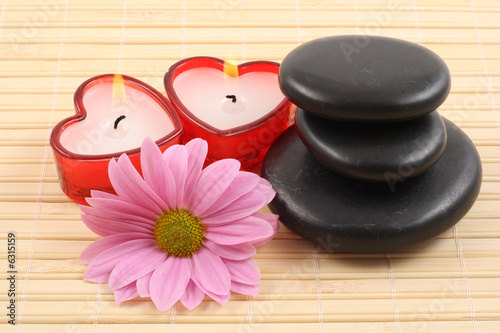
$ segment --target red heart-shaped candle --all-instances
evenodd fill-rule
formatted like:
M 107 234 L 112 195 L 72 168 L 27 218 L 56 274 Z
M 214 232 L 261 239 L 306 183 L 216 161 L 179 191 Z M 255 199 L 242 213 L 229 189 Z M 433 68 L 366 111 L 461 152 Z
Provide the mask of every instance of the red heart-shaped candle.
M 127 154 L 136 168 L 140 171 L 140 147 L 144 138 L 148 136 L 155 140 L 163 152 L 168 146 L 181 142 L 182 126 L 179 117 L 170 103 L 161 93 L 143 82 L 128 76 L 108 74 L 91 78 L 80 85 L 74 96 L 76 115 L 66 119 L 57 124 L 52 132 L 50 142 L 53 149 L 61 187 L 68 196 L 75 201 L 84 204 L 91 190 L 113 191 L 108 175 L 108 164 L 110 159 L 119 157 L 123 153 Z
M 196 137 L 204 138 L 209 144 L 207 163 L 224 158 L 237 158 L 241 163 L 244 170 L 257 171 L 269 146 L 290 124 L 290 112 L 292 104 L 281 93 L 278 81 L 279 63 L 267 61 L 250 62 L 235 66 L 216 58 L 208 57 L 195 57 L 183 60 L 173 65 L 166 74 L 164 80 L 165 88 L 170 100 L 178 112 L 184 127 L 183 141 L 186 142 Z

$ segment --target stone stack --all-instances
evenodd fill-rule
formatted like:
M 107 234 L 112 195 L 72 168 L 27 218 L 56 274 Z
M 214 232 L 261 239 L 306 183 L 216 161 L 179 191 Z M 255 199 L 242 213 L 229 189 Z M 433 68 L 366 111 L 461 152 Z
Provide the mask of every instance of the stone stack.
M 441 117 L 436 109 L 445 101 L 450 89 L 450 73 L 444 61 L 432 51 L 415 44 L 391 38 L 363 36 L 338 36 L 314 40 L 295 49 L 284 60 L 280 69 L 280 85 L 285 96 L 297 105 L 296 124 L 281 135 L 270 148 L 263 165 L 262 173 L 272 184 L 277 194 L 270 207 L 287 227 L 298 234 L 330 250 L 367 253 L 395 251 L 432 238 L 454 225 L 466 214 L 476 200 L 480 188 L 482 175 L 480 160 L 476 149 L 466 134 L 451 122 Z

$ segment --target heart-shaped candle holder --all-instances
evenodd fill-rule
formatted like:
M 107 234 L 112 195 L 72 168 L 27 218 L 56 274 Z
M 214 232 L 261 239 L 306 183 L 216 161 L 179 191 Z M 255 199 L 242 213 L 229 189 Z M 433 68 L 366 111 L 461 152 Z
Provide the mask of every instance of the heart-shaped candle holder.
M 178 62 L 171 67 L 164 77 L 165 88 L 171 102 L 178 112 L 184 127 L 183 141 L 187 142 L 192 139 L 198 137 L 205 139 L 209 146 L 207 163 L 226 158 L 234 158 L 240 161 L 244 170 L 259 171 L 264 156 L 270 145 L 290 124 L 290 112 L 293 105 L 281 93 L 278 82 L 279 63 L 267 61 L 250 62 L 235 66 L 213 57 L 193 57 Z
M 61 187 L 70 198 L 79 203 L 86 204 L 85 197 L 90 196 L 90 190 L 98 190 L 114 193 L 108 175 L 108 164 L 110 159 L 119 157 L 123 153 L 127 154 L 136 168 L 140 171 L 140 147 L 144 138 L 148 136 L 155 140 L 163 152 L 168 147 L 181 141 L 182 126 L 179 117 L 170 103 L 160 92 L 143 82 L 128 76 L 106 74 L 91 78 L 83 83 L 75 92 L 74 101 L 76 114 L 58 123 L 52 131 L 50 142 L 53 149 Z

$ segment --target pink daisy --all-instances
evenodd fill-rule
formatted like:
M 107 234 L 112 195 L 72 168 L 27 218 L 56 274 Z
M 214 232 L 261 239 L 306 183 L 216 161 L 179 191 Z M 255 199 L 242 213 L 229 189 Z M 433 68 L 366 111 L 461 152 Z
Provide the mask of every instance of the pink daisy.
M 99 283 L 108 283 L 118 303 L 137 297 L 150 297 L 160 311 L 165 311 L 179 301 L 191 310 L 201 303 L 205 295 L 222 304 L 229 300 L 231 291 L 247 295 L 257 295 L 261 272 L 252 257 L 256 253 L 255 246 L 271 240 L 278 230 L 278 215 L 257 212 L 272 200 L 275 194 L 269 182 L 252 173 L 239 171 L 240 163 L 233 159 L 221 160 L 213 163 L 202 170 L 207 153 L 207 142 L 196 138 L 185 145 L 176 145 L 169 148 L 162 154 L 157 145 L 149 138 L 143 141 L 141 153 L 142 178 L 125 154 L 109 162 L 109 177 L 117 195 L 97 191 L 93 191 L 87 201 L 91 206 L 80 206 L 84 223 L 93 231 L 103 237 L 90 245 L 81 253 L 80 260 L 89 265 L 84 274 L 84 280 Z

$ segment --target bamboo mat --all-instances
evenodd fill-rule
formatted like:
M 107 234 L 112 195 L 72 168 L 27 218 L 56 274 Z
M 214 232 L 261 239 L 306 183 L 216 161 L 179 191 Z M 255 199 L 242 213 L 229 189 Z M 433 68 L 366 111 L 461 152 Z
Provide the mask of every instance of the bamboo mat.
M 500 20 L 500 2 L 485 0 L 458 0 L 439 3 L 431 0 L 342 0 L 331 2 L 296 0 L 183 0 L 176 3 L 163 0 L 0 0 L 0 272 L 1 332 L 31 333 L 192 332 L 443 332 L 500 332 Z M 340 34 L 374 34 L 401 38 L 421 44 L 440 54 L 446 61 L 452 74 L 452 91 L 439 112 L 461 127 L 476 144 L 482 159 L 484 171 L 483 185 L 477 202 L 463 220 L 433 241 L 410 250 L 383 255 L 360 255 L 325 252 L 282 227 L 276 239 L 258 249 L 256 257 L 262 276 L 260 296 L 254 297 L 236 295 L 223 307 L 207 298 L 195 311 L 188 311 L 180 304 L 165 313 L 159 313 L 149 301 L 139 300 L 116 305 L 107 286 L 84 282 L 81 277 L 86 266 L 78 260 L 79 253 L 97 237 L 81 223 L 78 206 L 67 199 L 60 190 L 48 138 L 53 125 L 73 113 L 73 93 L 80 83 L 94 75 L 116 72 L 138 77 L 163 92 L 162 79 L 165 71 L 175 62 L 185 57 L 207 55 L 243 62 L 260 59 L 279 61 L 296 46 L 314 38 Z M 17 326 L 7 324 L 8 289 L 7 232 L 15 232 L 17 239 Z

